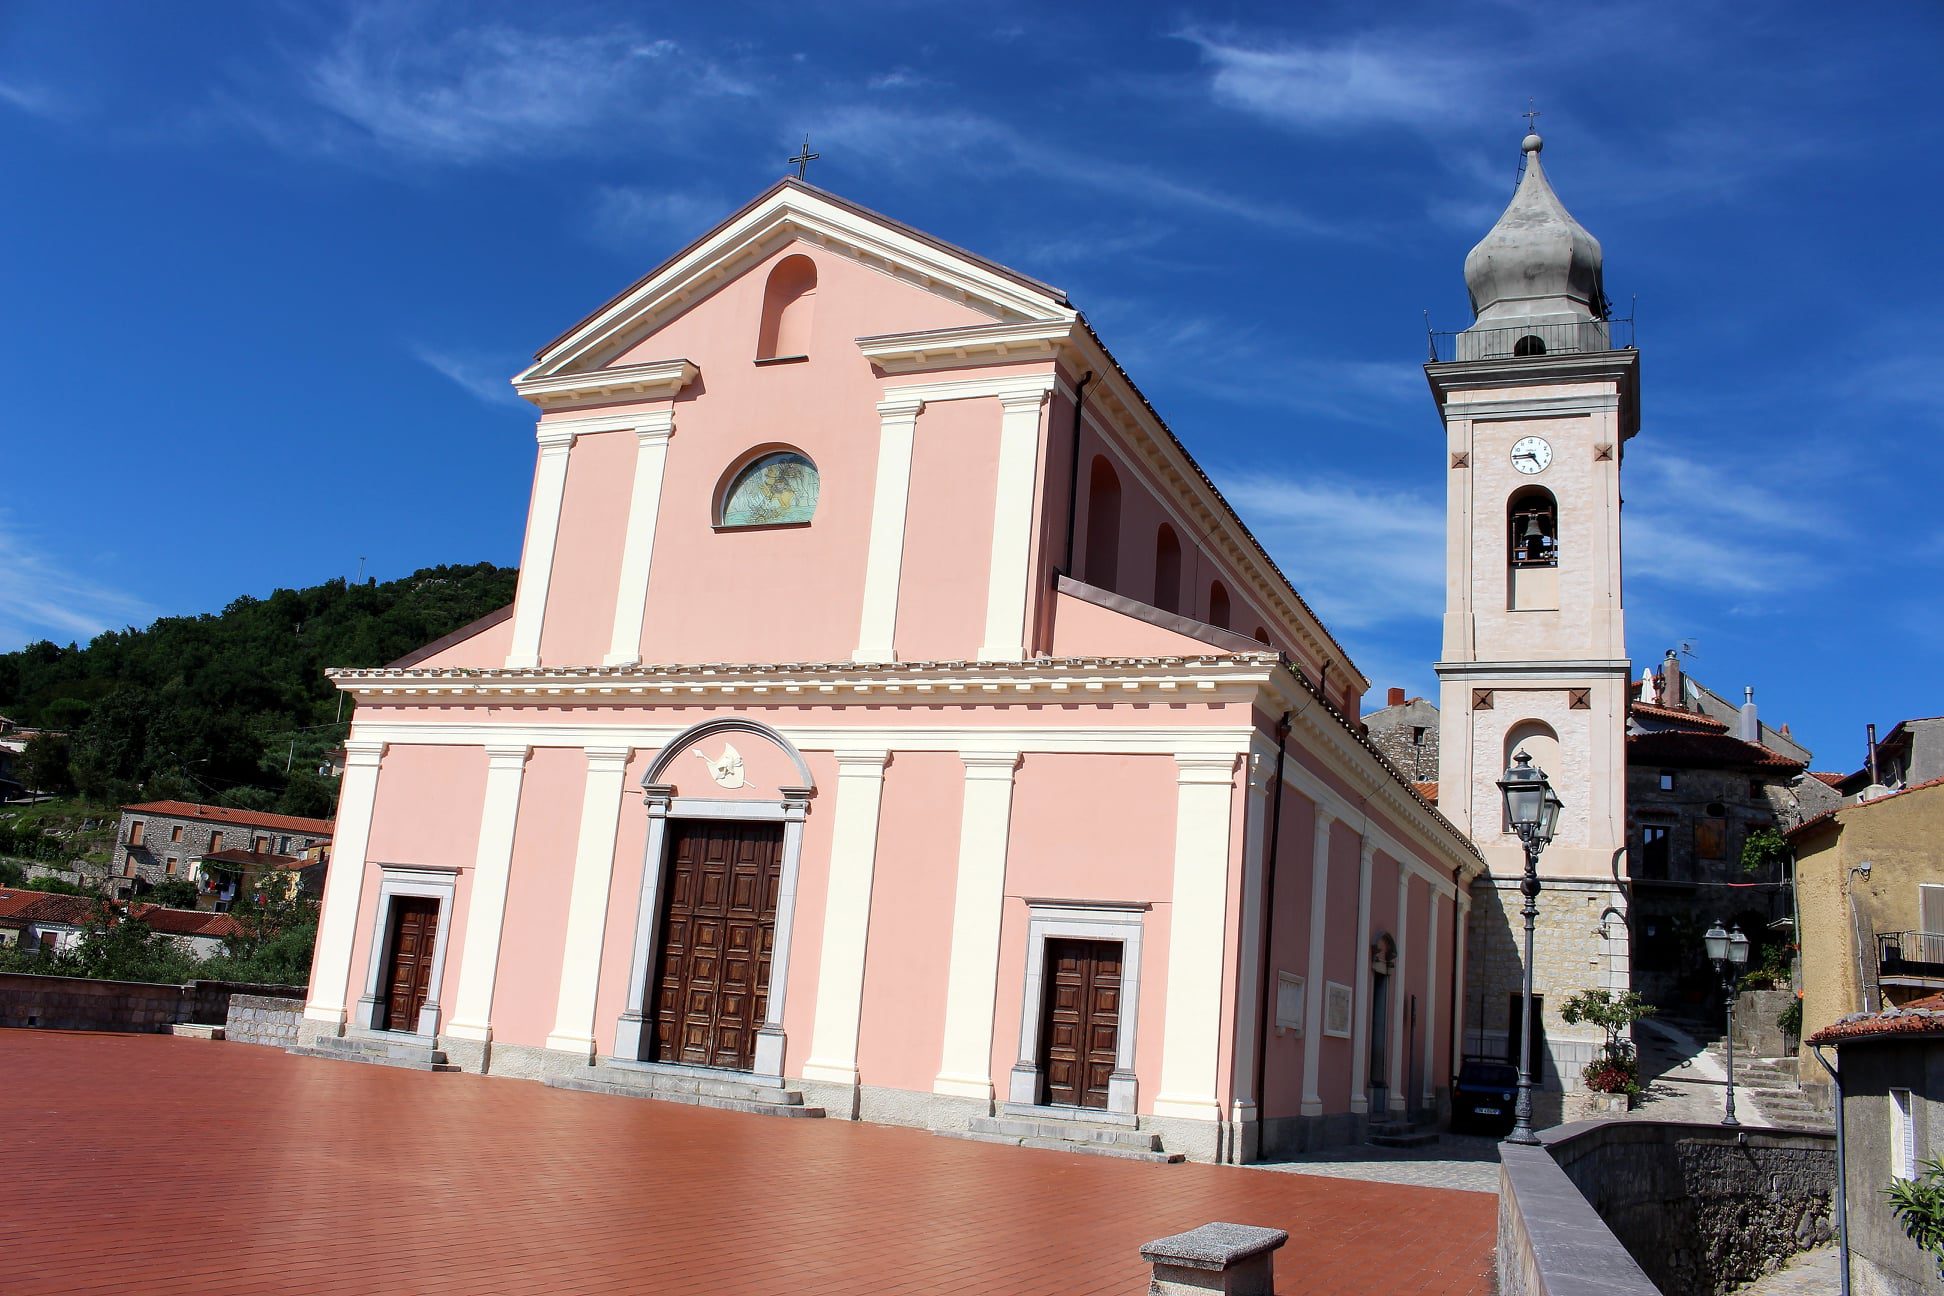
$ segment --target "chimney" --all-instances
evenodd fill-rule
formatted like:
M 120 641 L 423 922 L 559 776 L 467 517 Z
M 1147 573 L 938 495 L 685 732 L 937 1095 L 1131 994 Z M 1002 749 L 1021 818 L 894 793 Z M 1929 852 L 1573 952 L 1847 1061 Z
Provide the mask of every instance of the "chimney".
M 1866 726 L 1868 747 L 1867 758 L 1867 766 L 1870 784 L 1874 785 L 1878 784 L 1878 744 L 1877 727 L 1873 722 Z
M 1400 706 L 1406 702 L 1406 691 L 1403 687 L 1393 686 L 1388 689 L 1388 706 Z
M 1678 653 L 1671 649 L 1666 652 L 1662 673 L 1662 706 L 1681 710 L 1685 710 L 1685 694 L 1682 669 Z
M 1752 687 L 1745 687 L 1745 700 L 1740 710 L 1739 736 L 1742 741 L 1758 745 L 1760 741 L 1760 724 Z

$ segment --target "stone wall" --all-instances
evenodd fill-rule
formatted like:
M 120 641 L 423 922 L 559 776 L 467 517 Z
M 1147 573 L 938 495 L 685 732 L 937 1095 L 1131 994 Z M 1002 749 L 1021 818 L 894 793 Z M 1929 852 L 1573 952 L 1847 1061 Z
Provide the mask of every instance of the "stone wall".
M 172 876 L 187 879 L 192 863 L 217 850 L 252 849 L 256 836 L 266 837 L 272 853 L 297 855 L 326 837 L 281 829 L 264 828 L 244 822 L 205 820 L 197 817 L 123 812 L 108 873 L 116 877 L 136 877 L 154 885 Z M 144 824 L 142 845 L 130 846 L 130 829 L 137 820 Z M 173 872 L 168 865 L 171 859 L 175 861 Z
M 1722 1296 L 1772 1270 L 1790 1256 L 1833 1237 L 1834 1135 L 1639 1121 L 1607 1121 L 1564 1126 L 1541 1135 L 1555 1163 L 1662 1292 Z
M 1388 706 L 1363 717 L 1369 739 L 1404 776 L 1415 781 L 1436 781 L 1439 776 L 1439 712 L 1436 705 L 1423 698 L 1413 698 L 1406 702 Z
M 236 1042 L 286 1047 L 299 1045 L 303 1016 L 304 999 L 252 995 L 234 994 L 229 997 L 224 1025 L 226 1039 Z
M 177 1024 L 224 1025 L 232 994 L 295 996 L 301 1012 L 302 988 L 249 985 L 201 980 L 181 986 L 22 974 L 0 974 L 0 1027 L 164 1033 Z
M 1534 941 L 1534 987 L 1542 1002 L 1542 1028 L 1536 1031 L 1546 1044 L 1545 1057 L 1537 1058 L 1536 1079 L 1548 1089 L 1570 1091 L 1582 1087 L 1581 1069 L 1593 1059 L 1605 1037 L 1599 1029 L 1568 1025 L 1560 1015 L 1567 998 L 1589 988 L 1627 988 L 1627 940 L 1624 895 L 1607 883 L 1547 880 L 1539 898 Z M 1523 985 L 1523 901 L 1516 879 L 1484 877 L 1473 884 L 1467 948 L 1463 1046 L 1466 1054 L 1506 1059 L 1514 1005 Z
M 1543 1147 L 1502 1144 L 1496 1265 L 1497 1296 L 1657 1296 L 1659 1291 Z
M 1775 1058 L 1792 1058 L 1796 1051 L 1796 1038 L 1784 1034 L 1778 1022 L 1782 1012 L 1796 999 L 1793 990 L 1747 990 L 1739 992 L 1736 998 L 1734 1019 L 1736 1048 L 1739 1053 L 1752 1057 Z

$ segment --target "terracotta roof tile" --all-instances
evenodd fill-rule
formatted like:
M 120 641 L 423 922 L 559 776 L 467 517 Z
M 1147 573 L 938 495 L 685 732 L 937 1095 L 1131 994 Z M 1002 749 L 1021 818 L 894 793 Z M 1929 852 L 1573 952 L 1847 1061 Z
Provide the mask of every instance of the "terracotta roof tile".
M 305 835 L 329 837 L 333 831 L 333 821 L 275 814 L 226 807 L 176 801 L 158 801 L 121 806 L 122 811 L 154 815 L 196 819 L 266 828 Z
M 1802 764 L 1762 746 L 1745 742 L 1726 733 L 1667 731 L 1631 734 L 1626 739 L 1628 764 L 1654 764 L 1688 768 L 1745 769 L 1792 773 L 1802 770 Z
M 1428 781 L 1414 781 L 1412 785 L 1414 789 L 1421 797 L 1435 805 L 1438 801 L 1439 791 L 1439 783 L 1435 780 Z
M 1635 701 L 1629 704 L 1630 713 L 1636 713 L 1653 718 L 1684 722 L 1699 730 L 1715 731 L 1725 733 L 1729 730 L 1728 724 L 1702 713 Z
M 1893 1007 L 1874 1014 L 1855 1014 L 1842 1018 L 1812 1035 L 1806 1042 L 1811 1045 L 1844 1043 L 1869 1038 L 1903 1034 L 1944 1035 L 1944 994 L 1934 994 L 1900 1007 Z
M 1850 776 L 1839 772 L 1815 771 L 1808 771 L 1809 776 L 1833 788 L 1839 787 Z
M 152 904 L 138 904 L 132 907 L 131 917 L 145 924 L 153 931 L 174 936 L 227 937 L 241 931 L 241 925 L 230 914 L 166 908 Z

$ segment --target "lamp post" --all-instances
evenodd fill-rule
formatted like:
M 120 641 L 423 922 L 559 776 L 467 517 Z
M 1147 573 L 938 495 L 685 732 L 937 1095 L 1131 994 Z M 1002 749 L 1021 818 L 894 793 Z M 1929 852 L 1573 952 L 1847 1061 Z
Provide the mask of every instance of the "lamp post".
M 1543 770 L 1533 765 L 1527 752 L 1520 750 L 1498 784 L 1502 793 L 1507 824 L 1518 836 L 1525 852 L 1525 870 L 1522 882 L 1524 933 L 1523 997 L 1521 1007 L 1521 1041 L 1515 1123 L 1506 1141 L 1519 1144 L 1538 1144 L 1531 1126 L 1532 1088 L 1532 1004 L 1534 985 L 1533 948 L 1538 895 L 1541 889 L 1537 870 L 1538 858 L 1553 838 L 1562 804 Z
M 1750 942 L 1737 925 L 1732 931 L 1724 930 L 1718 919 L 1703 936 L 1707 953 L 1721 979 L 1726 1003 L 1727 1037 L 1726 1051 L 1727 1071 L 1725 1114 L 1720 1124 L 1730 1127 L 1740 1126 L 1734 1110 L 1734 1061 L 1733 1024 L 1735 979 L 1748 961 Z

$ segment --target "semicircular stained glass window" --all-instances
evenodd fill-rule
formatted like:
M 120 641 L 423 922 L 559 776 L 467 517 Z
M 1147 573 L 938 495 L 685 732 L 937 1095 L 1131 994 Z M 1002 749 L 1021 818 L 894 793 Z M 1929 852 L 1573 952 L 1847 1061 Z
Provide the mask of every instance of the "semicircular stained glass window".
M 762 455 L 740 471 L 723 498 L 720 525 L 724 527 L 744 527 L 810 522 L 819 498 L 819 473 L 812 460 L 795 451 L 781 451 Z

